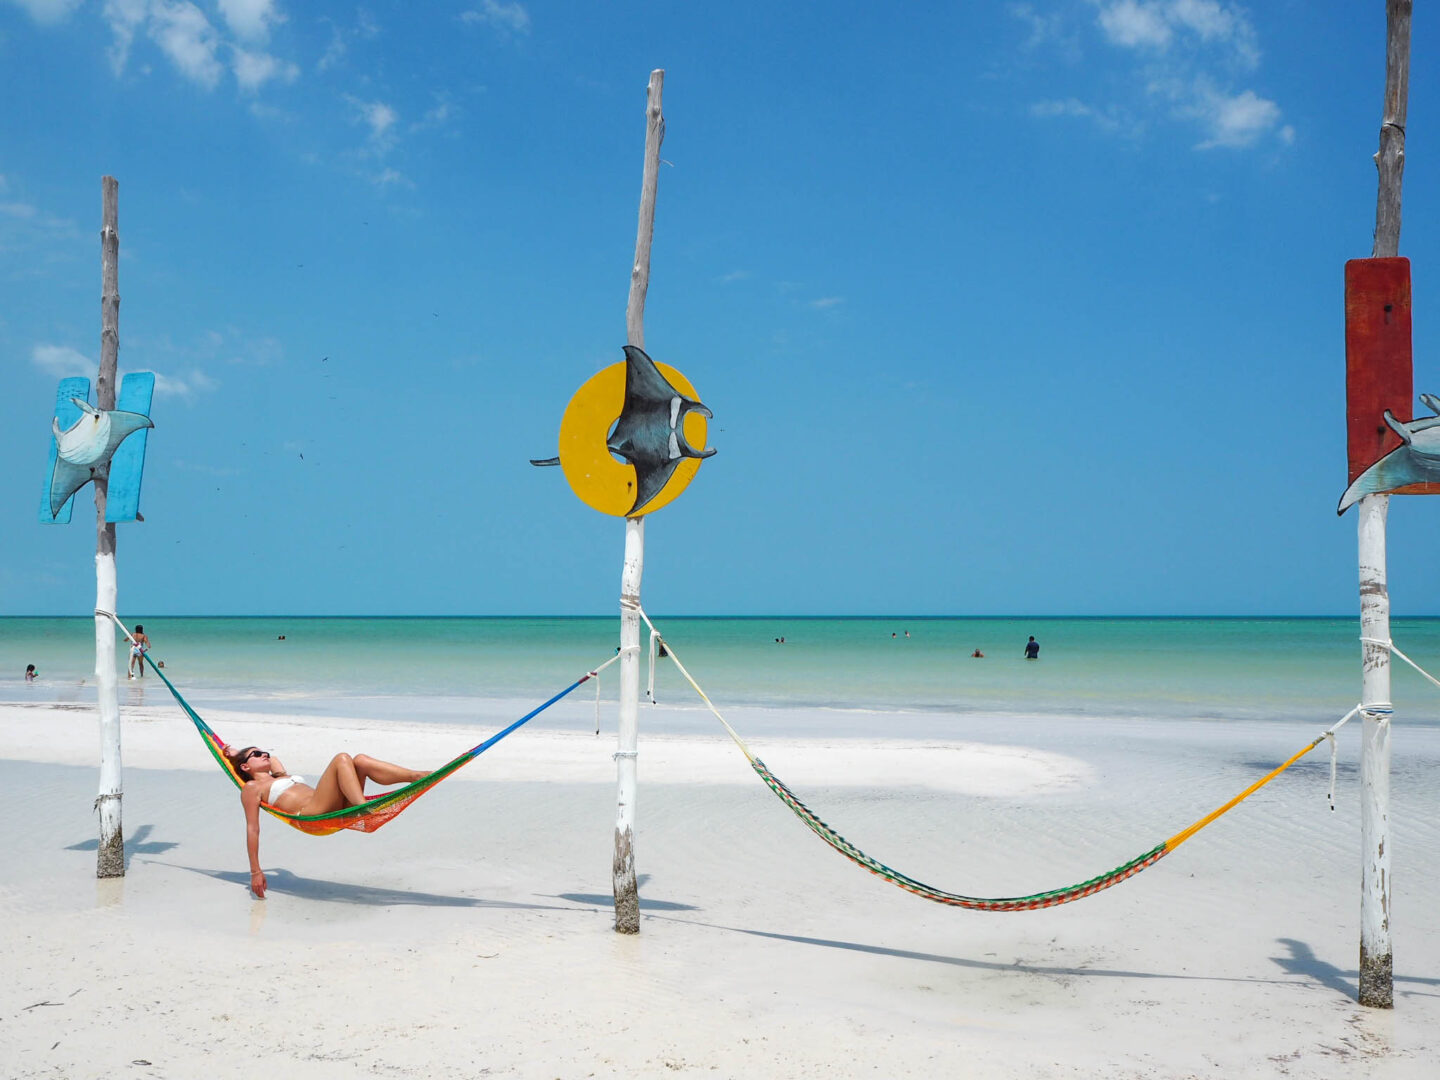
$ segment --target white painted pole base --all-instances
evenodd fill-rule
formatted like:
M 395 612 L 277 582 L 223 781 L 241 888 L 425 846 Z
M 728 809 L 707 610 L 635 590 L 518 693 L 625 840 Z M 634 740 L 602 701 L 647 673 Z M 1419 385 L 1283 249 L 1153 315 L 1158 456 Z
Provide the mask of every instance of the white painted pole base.
M 99 842 L 96 871 L 98 878 L 121 877 L 125 874 L 121 804 L 122 796 L 121 737 L 116 666 L 115 631 L 108 617 L 95 615 L 97 698 L 101 759 L 99 790 L 95 804 L 99 817 Z M 97 609 L 113 612 L 117 593 L 115 556 L 113 550 L 96 555 L 97 587 Z
M 1366 641 L 1362 643 L 1362 706 L 1377 708 L 1363 713 L 1361 769 L 1362 898 L 1358 1001 L 1364 1006 L 1393 1009 L 1393 960 L 1390 927 L 1390 872 L 1391 848 L 1388 827 L 1390 772 L 1390 652 L 1387 646 Z M 1388 495 L 1371 495 L 1359 501 L 1358 539 L 1361 637 L 1378 642 L 1390 642 L 1390 608 L 1387 583 L 1386 538 Z
M 617 810 L 612 871 L 616 932 L 639 933 L 638 888 L 634 860 L 634 811 L 637 783 L 638 707 L 640 675 L 640 627 L 639 608 L 644 556 L 644 518 L 627 519 L 622 580 L 620 639 L 621 644 L 617 763 Z

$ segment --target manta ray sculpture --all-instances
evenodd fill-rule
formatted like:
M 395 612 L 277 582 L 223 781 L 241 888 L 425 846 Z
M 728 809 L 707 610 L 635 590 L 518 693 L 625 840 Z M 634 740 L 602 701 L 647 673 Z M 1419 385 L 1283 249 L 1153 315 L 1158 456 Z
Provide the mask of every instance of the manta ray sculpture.
M 71 398 L 71 402 L 81 410 L 82 415 L 70 428 L 62 432 L 56 419 L 52 418 L 52 430 L 56 439 L 57 456 L 50 486 L 50 506 L 52 518 L 56 517 L 65 503 L 80 487 L 94 479 L 96 475 L 110 460 L 116 449 L 124 439 L 137 430 L 154 427 L 149 417 L 139 413 L 115 410 L 101 411 L 80 398 Z
M 709 419 L 713 415 L 707 407 L 681 393 L 667 380 L 644 350 L 627 344 L 624 348 L 626 368 L 624 400 L 621 412 L 606 440 L 607 449 L 635 468 L 635 498 L 627 514 L 633 515 L 640 511 L 663 490 L 683 458 L 705 459 L 714 455 L 716 449 L 695 450 L 686 440 L 683 429 L 685 417 L 694 412 Z M 559 457 L 544 460 L 531 459 L 531 464 L 539 466 L 559 465 Z
M 1435 415 L 1406 422 L 1399 421 L 1388 409 L 1384 414 L 1385 423 L 1403 440 L 1403 444 L 1383 457 L 1357 477 L 1341 497 L 1337 510 L 1338 515 L 1367 495 L 1391 492 L 1412 484 L 1440 482 L 1440 398 L 1429 394 L 1421 394 L 1420 399 Z

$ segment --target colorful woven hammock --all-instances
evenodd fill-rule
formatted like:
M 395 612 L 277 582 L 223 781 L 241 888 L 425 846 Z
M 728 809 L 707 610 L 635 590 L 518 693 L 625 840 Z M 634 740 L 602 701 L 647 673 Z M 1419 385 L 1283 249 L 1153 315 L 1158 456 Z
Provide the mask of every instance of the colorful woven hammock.
M 348 829 L 369 833 L 375 831 L 398 815 L 423 794 L 587 681 L 620 658 L 616 655 L 505 728 L 418 780 L 396 789 L 370 796 L 365 804 L 317 815 L 296 815 L 279 810 L 267 803 L 260 803 L 262 809 L 296 829 L 311 835 L 322 836 Z M 223 751 L 226 744 L 184 698 L 159 666 L 144 653 L 141 658 L 165 684 L 174 698 L 190 718 L 210 753 L 235 785 L 241 788 L 244 783 Z
M 1335 732 L 1362 710 L 1358 706 L 1296 753 L 1220 807 L 1162 843 L 1110 871 L 1074 885 L 1016 897 L 985 898 L 950 892 L 924 883 L 890 867 L 859 849 L 816 815 L 754 755 L 733 727 L 727 722 L 676 655 L 673 644 L 665 640 L 670 659 L 735 742 L 760 778 L 811 830 L 835 850 L 868 871 L 913 894 L 935 902 L 975 910 L 995 912 L 1029 911 L 1052 907 L 1091 896 L 1149 868 L 1199 831 L 1281 774 L 1326 739 L 1332 739 Z M 643 611 L 639 613 L 654 633 L 655 628 Z

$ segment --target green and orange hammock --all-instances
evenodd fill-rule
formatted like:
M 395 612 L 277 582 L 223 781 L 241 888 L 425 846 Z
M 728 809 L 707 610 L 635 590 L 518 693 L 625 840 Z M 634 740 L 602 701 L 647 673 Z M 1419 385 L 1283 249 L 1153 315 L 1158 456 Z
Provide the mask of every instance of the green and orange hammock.
M 262 809 L 300 831 L 317 836 L 329 835 L 347 828 L 367 833 L 375 831 L 398 815 L 421 796 L 504 738 L 565 697 L 620 658 L 617 654 L 505 728 L 418 780 L 396 789 L 370 796 L 365 804 L 317 815 L 300 815 L 284 812 L 267 803 L 260 803 Z M 238 788 L 244 783 L 223 751 L 227 745 L 185 699 L 160 667 L 143 654 L 143 660 L 164 683 L 195 726 L 211 755 Z
M 967 909 L 992 912 L 1030 911 L 1056 906 L 1088 897 L 1130 878 L 1158 862 L 1185 841 L 1284 772 L 1323 741 L 1333 738 L 1335 732 L 1363 709 L 1359 705 L 1291 757 L 1211 813 L 1146 852 L 1105 873 L 1073 885 L 1022 896 L 990 898 L 955 893 L 931 886 L 892 868 L 859 849 L 816 815 L 749 749 L 677 657 L 673 645 L 666 641 L 668 656 L 743 753 L 753 769 L 777 797 L 797 815 L 808 828 L 847 859 L 900 888 L 931 901 Z M 659 633 L 642 610 L 640 614 L 655 635 Z M 1389 711 L 1376 708 L 1364 711 L 1378 712 Z

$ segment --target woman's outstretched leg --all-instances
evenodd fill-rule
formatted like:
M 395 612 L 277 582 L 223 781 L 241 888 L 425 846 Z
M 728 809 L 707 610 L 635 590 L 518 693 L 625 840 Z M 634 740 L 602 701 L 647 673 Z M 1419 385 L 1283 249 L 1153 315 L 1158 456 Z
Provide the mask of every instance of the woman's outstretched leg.
M 353 761 L 355 770 L 362 780 L 369 779 L 380 785 L 388 785 L 414 782 L 427 774 L 423 772 L 406 768 L 362 754 L 354 757 Z

